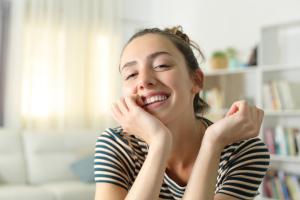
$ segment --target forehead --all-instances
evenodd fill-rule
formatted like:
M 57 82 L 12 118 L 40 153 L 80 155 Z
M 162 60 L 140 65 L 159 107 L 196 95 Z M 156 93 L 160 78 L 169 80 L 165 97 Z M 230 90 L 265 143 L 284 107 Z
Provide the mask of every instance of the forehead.
M 154 34 L 151 33 L 138 37 L 134 39 L 127 45 L 123 51 L 121 58 L 121 64 L 125 62 L 138 59 L 142 59 L 153 53 L 160 51 L 164 51 L 169 53 L 174 56 L 181 56 L 180 53 L 176 47 L 167 37 L 158 34 Z

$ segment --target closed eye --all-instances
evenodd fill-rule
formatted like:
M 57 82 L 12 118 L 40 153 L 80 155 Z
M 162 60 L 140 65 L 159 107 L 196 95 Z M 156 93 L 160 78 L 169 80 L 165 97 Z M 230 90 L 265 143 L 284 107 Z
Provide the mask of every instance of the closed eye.
M 154 69 L 161 70 L 171 67 L 169 65 L 161 64 L 163 65 L 158 65 L 154 67 Z
M 131 73 L 133 74 L 129 74 L 129 75 L 125 77 L 125 80 L 128 80 L 132 78 L 138 74 L 136 73 Z

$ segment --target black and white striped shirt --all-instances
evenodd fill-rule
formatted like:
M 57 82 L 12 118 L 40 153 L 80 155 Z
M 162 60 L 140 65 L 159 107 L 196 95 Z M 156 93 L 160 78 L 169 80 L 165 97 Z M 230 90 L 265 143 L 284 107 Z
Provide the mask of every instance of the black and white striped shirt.
M 258 138 L 253 138 L 232 144 L 225 147 L 221 154 L 216 185 L 215 193 L 222 193 L 233 196 L 239 199 L 253 199 L 258 193 L 258 188 L 265 174 L 269 164 L 269 153 L 264 143 Z M 94 164 L 95 182 L 102 182 L 114 184 L 129 190 L 133 184 L 146 158 L 148 150 L 148 146 L 146 143 L 132 135 L 127 135 L 123 133 L 121 128 L 108 129 L 99 136 L 96 143 Z M 162 199 L 181 199 L 185 190 L 185 186 L 181 186 L 174 181 L 165 173 L 159 197 Z M 208 120 L 204 120 L 208 123 L 212 124 Z

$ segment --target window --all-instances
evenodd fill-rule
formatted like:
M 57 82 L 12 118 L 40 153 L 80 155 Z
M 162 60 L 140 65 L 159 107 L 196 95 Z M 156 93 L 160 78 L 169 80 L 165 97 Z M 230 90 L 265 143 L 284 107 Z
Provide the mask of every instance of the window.
M 4 120 L 4 99 L 5 79 L 5 67 L 7 52 L 7 45 L 8 37 L 9 23 L 10 3 L 10 2 L 4 0 L 0 0 L 0 127 L 3 126 Z

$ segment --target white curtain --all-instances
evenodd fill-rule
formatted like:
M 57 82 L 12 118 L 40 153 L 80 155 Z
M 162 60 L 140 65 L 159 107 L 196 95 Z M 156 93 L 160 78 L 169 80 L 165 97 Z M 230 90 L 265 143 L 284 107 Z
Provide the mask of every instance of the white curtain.
M 96 129 L 111 125 L 110 104 L 119 96 L 119 83 L 118 64 L 121 39 L 120 17 L 121 7 L 120 2 L 116 0 L 22 0 L 13 2 L 12 11 L 11 31 L 9 46 L 9 54 L 7 76 L 4 125 L 8 127 L 27 129 L 68 129 L 83 128 Z

